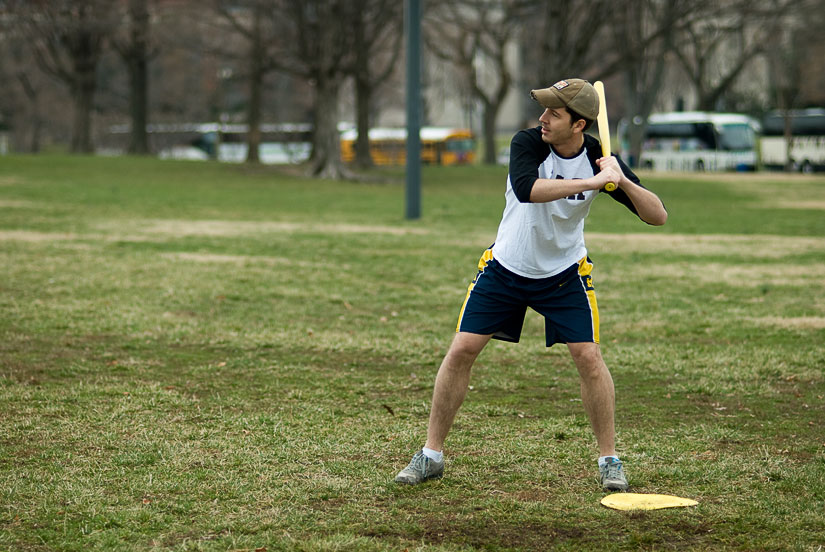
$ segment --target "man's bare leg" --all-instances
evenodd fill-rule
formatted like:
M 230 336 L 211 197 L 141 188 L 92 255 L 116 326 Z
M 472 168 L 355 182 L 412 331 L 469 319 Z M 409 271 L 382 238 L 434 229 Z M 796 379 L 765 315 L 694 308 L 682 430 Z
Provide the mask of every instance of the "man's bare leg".
M 576 365 L 580 376 L 581 394 L 584 407 L 592 426 L 600 452 L 600 456 L 615 456 L 615 392 L 612 378 L 603 360 L 598 343 L 568 343 L 568 347 Z
M 441 452 L 445 440 L 454 420 L 456 413 L 465 399 L 469 384 L 471 368 L 476 358 L 493 336 L 459 332 L 455 337 L 439 369 L 436 379 L 434 388 L 426 443 L 424 447 Z

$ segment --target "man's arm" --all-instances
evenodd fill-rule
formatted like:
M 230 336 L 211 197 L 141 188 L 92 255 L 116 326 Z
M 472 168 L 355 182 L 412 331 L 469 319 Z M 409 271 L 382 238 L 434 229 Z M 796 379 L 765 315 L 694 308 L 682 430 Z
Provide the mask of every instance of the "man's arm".
M 613 180 L 626 194 L 634 206 L 639 217 L 645 222 L 652 225 L 660 226 L 665 224 L 668 214 L 662 202 L 656 194 L 630 180 L 621 170 L 616 156 L 600 158 L 596 161 L 601 169 L 599 175 L 610 169 L 614 175 L 618 173 L 618 179 Z
M 604 187 L 607 182 L 616 181 L 623 176 L 617 165 L 614 167 L 607 167 L 592 177 L 585 179 L 566 180 L 562 179 L 536 179 L 530 193 L 530 202 L 537 203 L 550 202 L 589 190 L 598 190 Z

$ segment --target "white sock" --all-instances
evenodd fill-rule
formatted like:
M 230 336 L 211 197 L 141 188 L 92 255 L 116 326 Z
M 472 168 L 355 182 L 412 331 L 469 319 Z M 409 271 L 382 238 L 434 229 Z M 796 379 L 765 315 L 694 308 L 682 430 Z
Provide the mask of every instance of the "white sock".
M 603 456 L 598 459 L 598 464 L 600 468 L 607 464 L 609 458 L 614 458 L 619 461 L 619 457 L 615 455 L 611 455 L 613 456 Z
M 436 451 L 425 447 L 422 449 L 424 455 L 436 462 L 443 462 L 443 451 Z

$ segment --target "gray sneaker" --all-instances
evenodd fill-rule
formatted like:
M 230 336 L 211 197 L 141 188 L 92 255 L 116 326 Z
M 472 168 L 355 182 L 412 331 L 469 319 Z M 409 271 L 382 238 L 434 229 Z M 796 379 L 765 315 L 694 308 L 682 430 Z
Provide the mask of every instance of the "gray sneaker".
M 604 490 L 613 491 L 626 491 L 628 488 L 628 483 L 622 468 L 622 462 L 616 458 L 610 458 L 605 465 L 600 467 L 600 480 Z
M 439 479 L 443 476 L 444 466 L 444 461 L 436 462 L 423 454 L 423 451 L 419 450 L 413 457 L 408 466 L 401 471 L 396 477 L 394 482 L 401 484 L 415 485 L 433 479 Z

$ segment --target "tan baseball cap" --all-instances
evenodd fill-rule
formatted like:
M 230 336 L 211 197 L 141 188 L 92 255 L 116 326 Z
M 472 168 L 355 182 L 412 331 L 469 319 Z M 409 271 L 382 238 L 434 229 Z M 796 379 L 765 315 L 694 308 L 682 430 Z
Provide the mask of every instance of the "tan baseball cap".
M 575 78 L 559 81 L 550 87 L 531 91 L 531 97 L 544 107 L 554 109 L 566 107 L 589 120 L 596 120 L 599 110 L 599 99 L 594 87 L 586 80 Z

